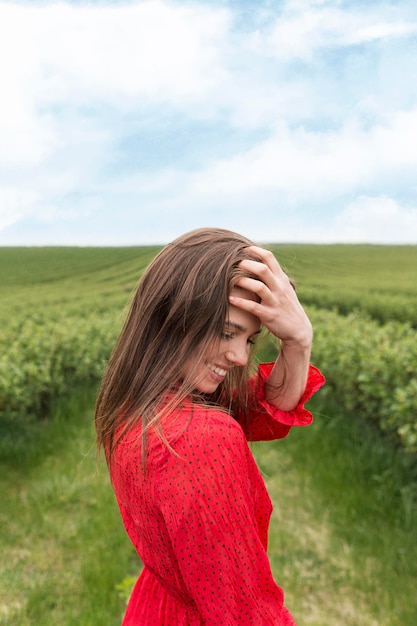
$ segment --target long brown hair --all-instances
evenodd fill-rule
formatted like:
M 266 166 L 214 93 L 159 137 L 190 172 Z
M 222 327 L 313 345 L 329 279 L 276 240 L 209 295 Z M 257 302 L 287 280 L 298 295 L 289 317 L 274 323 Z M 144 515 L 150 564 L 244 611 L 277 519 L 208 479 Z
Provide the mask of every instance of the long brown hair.
M 193 392 L 193 374 L 201 363 L 209 342 L 221 339 L 228 311 L 228 296 L 238 276 L 244 275 L 239 268 L 240 261 L 246 258 L 255 258 L 245 250 L 253 244 L 250 240 L 233 232 L 221 229 L 203 228 L 185 234 L 163 248 L 146 269 L 138 285 L 124 324 L 109 361 L 97 399 L 95 416 L 98 448 L 103 447 L 109 462 L 118 439 L 134 425 L 141 422 L 144 451 L 147 430 L 152 426 L 169 446 L 160 425 L 163 411 L 180 405 L 183 400 Z M 227 407 L 231 397 L 230 390 L 234 388 L 234 394 L 242 393 L 250 370 L 250 361 L 247 366 L 233 368 L 210 401 Z M 184 365 L 188 360 L 193 366 L 184 378 Z

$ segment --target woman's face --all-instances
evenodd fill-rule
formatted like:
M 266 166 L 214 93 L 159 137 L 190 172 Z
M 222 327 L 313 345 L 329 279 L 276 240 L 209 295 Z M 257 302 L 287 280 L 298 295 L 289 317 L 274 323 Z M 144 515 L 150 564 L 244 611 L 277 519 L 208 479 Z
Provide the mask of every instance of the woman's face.
M 220 341 L 209 345 L 202 363 L 193 371 L 195 364 L 192 358 L 187 363 L 186 371 L 195 381 L 195 388 L 198 392 L 209 394 L 215 392 L 220 383 L 222 383 L 228 371 L 235 366 L 243 366 L 247 364 L 250 349 L 261 330 L 260 320 L 256 316 L 233 305 L 229 305 L 227 318 Z M 255 300 L 256 298 L 251 292 L 240 289 L 233 289 L 231 294 L 248 299 Z

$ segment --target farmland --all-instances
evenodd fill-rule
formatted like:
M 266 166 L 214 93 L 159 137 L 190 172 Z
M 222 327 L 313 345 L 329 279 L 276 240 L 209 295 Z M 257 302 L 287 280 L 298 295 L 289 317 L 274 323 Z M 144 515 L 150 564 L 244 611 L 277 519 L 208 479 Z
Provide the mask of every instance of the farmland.
M 0 248 L 0 319 L 6 321 L 11 314 L 28 313 L 30 309 L 51 314 L 65 308 L 68 313 L 86 311 L 97 312 L 119 309 L 126 301 L 143 269 L 157 251 L 157 247 L 129 248 Z M 324 308 L 335 308 L 344 314 L 358 307 L 380 322 L 393 319 L 410 322 L 413 326 L 417 326 L 417 292 L 415 285 L 417 270 L 417 246 L 313 245 L 271 246 L 286 271 L 295 279 L 302 302 Z
M 274 499 L 283 505 L 273 517 L 271 543 L 275 555 L 284 551 L 286 556 L 272 556 L 273 568 L 284 573 L 290 606 L 298 613 L 300 625 L 414 626 L 417 609 L 414 597 L 417 555 L 415 545 L 417 416 L 417 289 L 417 247 L 407 246 L 281 246 L 273 246 L 277 257 L 296 282 L 298 292 L 313 321 L 315 333 L 313 360 L 328 377 L 327 388 L 313 404 L 317 417 L 313 428 L 294 432 L 285 444 L 274 442 L 253 447 Z M 123 319 L 123 312 L 141 272 L 158 249 L 154 248 L 0 248 L 0 454 L 2 502 L 0 521 L 2 526 L 0 588 L 0 625 L 82 625 L 119 624 L 126 593 L 139 566 L 123 534 L 101 459 L 98 474 L 94 469 L 94 435 L 92 425 L 94 390 Z M 284 525 L 289 514 L 294 528 L 309 529 L 303 540 Z M 273 355 L 273 344 L 266 346 L 264 356 Z M 377 537 L 373 529 L 384 520 Z M 307 599 L 305 589 L 311 589 L 312 597 Z
M 76 315 L 86 315 L 120 309 L 126 302 L 143 269 L 154 255 L 157 248 L 144 248 L 0 248 L 0 319 L 3 323 L 3 333 L 8 321 L 17 316 L 29 316 L 35 313 L 53 317 Z
M 294 278 L 302 301 L 308 308 L 317 331 L 313 356 L 326 372 L 330 388 L 337 392 L 344 405 L 378 421 L 384 430 L 395 435 L 410 450 L 417 448 L 417 426 L 413 417 L 417 410 L 415 371 L 417 360 L 417 293 L 415 287 L 417 252 L 416 247 L 360 246 L 276 246 L 274 250 L 288 273 Z M 79 380 L 98 380 L 106 359 L 122 322 L 125 306 L 141 273 L 158 248 L 80 248 L 0 249 L 1 278 L 0 287 L 0 344 L 3 354 L 0 364 L 0 411 L 9 414 L 19 412 L 41 415 L 47 411 L 49 402 Z

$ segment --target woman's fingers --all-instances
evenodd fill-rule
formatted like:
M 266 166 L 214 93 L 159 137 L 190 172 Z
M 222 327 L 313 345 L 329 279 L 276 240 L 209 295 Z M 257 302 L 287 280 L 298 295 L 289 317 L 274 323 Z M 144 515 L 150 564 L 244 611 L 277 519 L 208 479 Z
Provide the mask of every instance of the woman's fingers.
M 311 325 L 300 303 L 289 278 L 282 269 L 280 265 L 271 252 L 257 246 L 250 246 L 247 251 L 261 261 L 246 259 L 240 263 L 240 268 L 252 276 L 242 276 L 236 282 L 236 286 L 251 292 L 257 296 L 254 300 L 239 298 L 235 292 L 229 302 L 239 307 L 257 316 L 263 324 L 275 335 L 282 340 L 296 341 L 311 336 Z
M 236 285 L 254 293 L 263 300 L 274 294 L 278 297 L 286 293 L 289 289 L 293 290 L 291 282 L 271 252 L 255 246 L 251 246 L 248 250 L 255 255 L 263 258 L 262 262 L 249 259 L 241 261 L 239 267 L 253 277 L 247 276 L 240 276 L 236 282 Z
M 256 246 L 251 246 L 245 249 L 252 255 L 261 259 L 261 265 L 264 265 L 272 271 L 272 273 L 279 275 L 285 275 L 285 274 L 276 258 L 272 252 L 263 248 Z M 247 262 L 252 263 L 257 261 L 251 261 L 248 259 L 242 262 L 246 263 Z

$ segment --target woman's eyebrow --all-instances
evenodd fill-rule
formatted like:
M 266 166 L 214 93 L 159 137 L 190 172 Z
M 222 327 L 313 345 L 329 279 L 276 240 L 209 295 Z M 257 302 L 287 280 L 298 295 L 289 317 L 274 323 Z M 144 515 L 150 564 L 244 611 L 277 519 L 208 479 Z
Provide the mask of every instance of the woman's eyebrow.
M 226 321 L 226 325 L 229 327 L 231 327 L 236 330 L 240 332 L 245 333 L 247 332 L 247 328 L 246 328 L 239 324 L 231 321 Z M 262 329 L 263 328 L 260 328 L 253 333 L 255 335 L 261 333 Z

